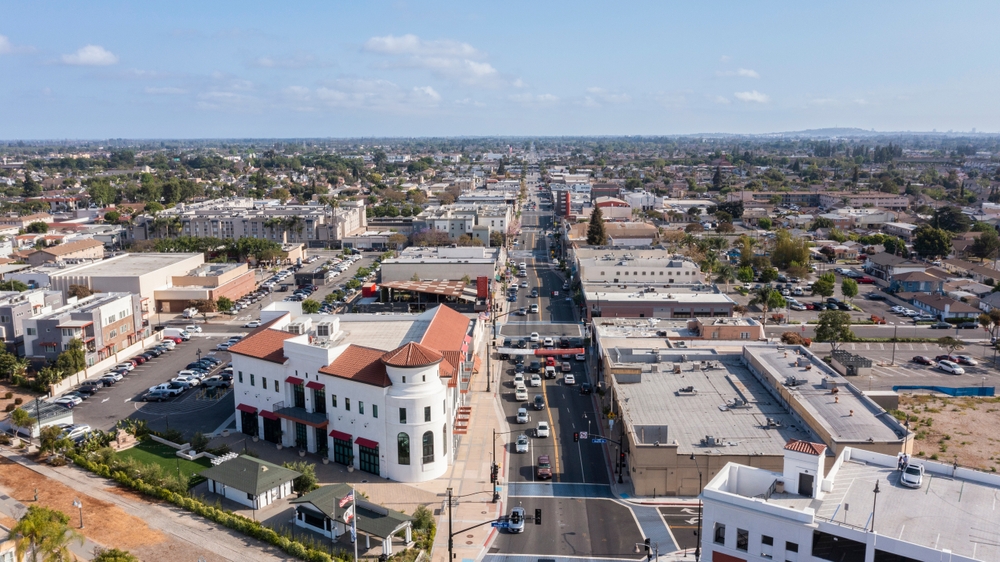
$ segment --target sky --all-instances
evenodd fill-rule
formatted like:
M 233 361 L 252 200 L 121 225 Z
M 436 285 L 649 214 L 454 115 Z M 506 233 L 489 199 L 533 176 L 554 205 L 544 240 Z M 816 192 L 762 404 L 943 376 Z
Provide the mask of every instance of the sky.
M 666 135 L 708 133 L 763 133 L 834 127 L 854 127 L 884 131 L 1000 131 L 1000 32 L 1000 2 L 790 2 L 554 2 L 365 1 L 361 2 L 138 2 L 59 2 L 4 0 L 0 17 L 0 139 L 403 137 L 460 136 Z

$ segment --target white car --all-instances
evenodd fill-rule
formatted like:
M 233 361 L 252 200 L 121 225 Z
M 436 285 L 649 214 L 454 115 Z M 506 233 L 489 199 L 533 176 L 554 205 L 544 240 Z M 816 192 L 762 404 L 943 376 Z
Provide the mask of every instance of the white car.
M 176 348 L 176 344 L 177 343 L 172 340 L 168 339 L 163 339 L 158 345 L 162 346 L 166 349 L 171 351 L 175 349 Z
M 549 337 L 545 337 L 543 341 L 543 346 L 547 348 L 551 348 L 554 347 L 554 343 L 553 338 Z
M 516 422 L 520 424 L 524 424 L 528 423 L 529 419 L 529 415 L 527 409 L 522 407 L 523 408 L 518 408 L 516 418 Z
M 515 444 L 515 448 L 517 453 L 527 453 L 529 448 L 529 441 L 527 435 L 521 433 L 516 440 Z
M 189 325 L 184 327 L 184 331 L 186 331 L 190 333 L 201 333 L 203 329 L 199 326 L 195 325 Z
M 135 366 L 132 362 L 126 362 L 115 365 L 114 369 L 117 370 L 124 369 L 128 371 L 130 371 L 134 370 Z
M 914 464 L 907 464 L 900 477 L 900 484 L 907 487 L 919 489 L 922 484 L 922 476 L 924 472 L 923 466 L 920 464 Z
M 567 385 L 575 385 L 575 376 L 572 374 L 567 374 L 565 375 L 564 376 L 564 384 Z
M 890 307 L 890 311 L 897 314 L 901 314 L 906 310 L 904 307 L 896 305 L 891 308 Z
M 529 382 L 530 386 L 534 387 L 538 387 L 542 386 L 542 384 L 541 377 L 537 374 L 532 374 Z
M 542 421 L 538 423 L 535 433 L 535 436 L 540 438 L 549 437 L 550 433 L 548 422 Z
M 257 328 L 261 326 L 261 322 L 257 320 L 255 320 L 247 323 L 242 327 L 247 328 Z
M 54 400 L 53 403 L 68 408 L 72 408 L 78 404 L 82 403 L 82 399 L 75 396 L 63 396 Z
M 174 382 L 187 385 L 187 386 L 191 387 L 199 385 L 201 381 L 197 377 L 191 376 L 179 376 L 171 379 L 169 382 Z
M 519 386 L 524 386 L 525 382 L 524 374 L 522 373 L 516 373 L 514 379 L 513 384 L 515 388 Z
M 575 358 L 577 361 L 584 361 L 587 359 L 586 358 L 585 354 L 577 354 L 576 353 Z
M 942 360 L 937 363 L 937 368 L 947 373 L 961 375 L 965 373 L 964 369 L 957 364 L 951 361 L 946 360 Z
M 539 342 L 539 334 L 536 332 L 532 332 L 529 338 L 531 342 Z

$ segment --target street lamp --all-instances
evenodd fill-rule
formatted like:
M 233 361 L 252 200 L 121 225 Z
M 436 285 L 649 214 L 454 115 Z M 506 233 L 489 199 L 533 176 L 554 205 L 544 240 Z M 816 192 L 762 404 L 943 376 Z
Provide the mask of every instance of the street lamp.
M 873 508 L 871 520 L 871 532 L 874 532 L 875 520 L 875 516 L 877 501 L 877 496 L 880 492 L 879 483 L 877 480 L 875 487 L 873 491 Z
M 83 516 L 82 511 L 82 502 L 78 499 L 74 499 L 72 503 L 73 507 L 77 507 L 79 509 L 80 525 L 80 529 L 84 528 Z
M 891 326 L 892 324 L 894 328 L 893 342 L 892 357 L 891 361 L 890 366 L 895 366 L 894 362 L 894 358 L 896 349 L 896 344 L 897 340 L 896 336 L 898 325 L 894 322 L 890 322 Z
M 694 461 L 699 475 L 699 498 L 698 523 L 697 540 L 695 552 L 695 558 L 696 562 L 700 561 L 700 551 L 702 527 L 702 501 L 701 497 L 702 483 L 702 473 L 694 453 L 690 454 L 690 460 Z

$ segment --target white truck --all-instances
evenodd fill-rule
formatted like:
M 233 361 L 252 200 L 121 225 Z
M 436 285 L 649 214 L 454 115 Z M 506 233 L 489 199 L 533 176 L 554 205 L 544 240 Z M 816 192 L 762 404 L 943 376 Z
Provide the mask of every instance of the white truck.
M 186 341 L 190 339 L 190 334 L 185 330 L 178 328 L 164 328 L 162 336 L 180 337 L 182 340 Z
M 175 387 L 168 383 L 164 383 L 149 388 L 150 392 L 154 391 L 158 391 L 165 392 L 173 396 L 177 396 L 184 392 L 182 388 Z
M 195 317 L 199 314 L 198 309 L 193 307 L 189 307 L 182 312 L 182 316 L 189 319 Z

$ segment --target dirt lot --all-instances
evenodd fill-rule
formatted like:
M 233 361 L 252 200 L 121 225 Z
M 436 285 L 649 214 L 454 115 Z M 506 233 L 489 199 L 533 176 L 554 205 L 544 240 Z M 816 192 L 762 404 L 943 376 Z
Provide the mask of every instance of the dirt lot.
M 0 419 L 5 419 L 8 414 L 3 412 L 3 411 L 8 404 L 13 404 L 16 398 L 21 398 L 24 404 L 34 400 L 35 396 L 34 394 L 12 385 L 5 383 L 0 383 Z M 12 392 L 13 396 L 9 399 L 5 398 L 7 392 Z
M 78 492 L 0 456 L 0 489 L 27 506 L 34 505 L 34 490 L 38 490 L 38 504 L 62 511 L 68 515 L 74 527 L 78 520 L 76 511 L 72 506 L 73 499 L 79 498 L 84 505 L 85 528 L 79 531 L 91 540 L 106 546 L 128 550 L 145 561 L 168 560 L 198 560 L 200 556 L 211 561 L 220 559 L 191 544 L 187 543 L 150 528 L 143 520 L 131 515 L 115 505 Z M 115 489 L 115 493 L 135 499 L 142 499 L 131 491 Z
M 909 415 L 910 430 L 916 433 L 914 448 L 915 456 L 947 462 L 957 461 L 959 465 L 996 473 L 1000 464 L 1000 397 L 953 397 L 929 395 L 900 395 L 900 413 Z

